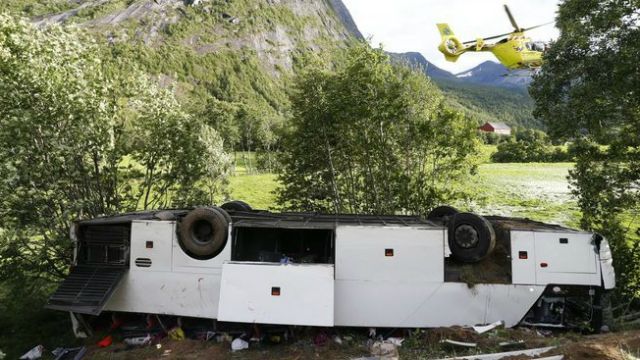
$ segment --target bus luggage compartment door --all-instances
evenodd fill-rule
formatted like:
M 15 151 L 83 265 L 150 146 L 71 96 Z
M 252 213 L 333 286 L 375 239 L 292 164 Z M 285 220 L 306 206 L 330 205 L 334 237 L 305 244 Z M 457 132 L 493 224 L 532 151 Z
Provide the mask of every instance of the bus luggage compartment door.
M 228 262 L 223 265 L 218 313 L 218 320 L 223 321 L 249 323 L 278 324 L 313 326 L 334 326 L 334 266 L 330 264 L 289 264 L 246 262 Z

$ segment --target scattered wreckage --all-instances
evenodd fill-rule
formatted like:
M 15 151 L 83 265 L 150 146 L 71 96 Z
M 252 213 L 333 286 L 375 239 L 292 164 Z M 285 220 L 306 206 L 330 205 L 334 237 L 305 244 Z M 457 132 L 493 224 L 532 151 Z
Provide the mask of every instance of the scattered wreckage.
M 478 325 L 502 321 L 507 328 L 523 323 L 554 327 L 568 326 L 577 314 L 591 321 L 595 329 L 599 328 L 601 294 L 615 287 L 615 276 L 608 242 L 599 235 L 529 220 L 461 213 L 450 207 L 438 207 L 425 218 L 407 216 L 330 215 L 307 213 L 278 213 L 252 210 L 246 203 L 235 201 L 216 207 L 131 213 L 76 222 L 72 227 L 71 237 L 75 245 L 74 260 L 70 273 L 48 301 L 47 308 L 70 312 L 76 329 L 87 319 L 82 315 L 97 315 L 107 311 L 157 314 L 214 319 L 227 322 L 334 327 L 366 327 L 421 328 Z

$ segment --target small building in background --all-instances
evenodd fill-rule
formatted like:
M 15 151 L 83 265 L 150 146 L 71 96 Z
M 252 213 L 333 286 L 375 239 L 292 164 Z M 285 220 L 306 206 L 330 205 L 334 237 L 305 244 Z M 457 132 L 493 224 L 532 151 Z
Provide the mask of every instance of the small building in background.
M 509 136 L 511 135 L 511 128 L 507 125 L 505 123 L 495 122 L 487 122 L 478 129 L 484 132 L 497 133 L 495 134 Z

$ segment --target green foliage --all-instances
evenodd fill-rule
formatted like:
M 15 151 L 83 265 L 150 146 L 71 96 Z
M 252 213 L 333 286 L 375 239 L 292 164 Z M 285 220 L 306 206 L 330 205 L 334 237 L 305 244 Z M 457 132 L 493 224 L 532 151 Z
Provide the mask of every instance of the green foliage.
M 286 207 L 301 210 L 378 214 L 402 212 L 422 214 L 435 205 L 454 198 L 466 196 L 463 189 L 457 186 L 474 168 L 470 159 L 475 152 L 477 143 L 475 126 L 458 113 L 444 109 L 440 92 L 421 72 L 404 67 L 394 66 L 381 49 L 371 49 L 367 44 L 361 44 L 346 51 L 335 69 L 330 70 L 314 67 L 300 75 L 292 98 L 293 110 L 292 130 L 286 134 L 280 179 L 283 186 L 279 193 L 279 202 Z
M 0 13 L 7 12 L 29 17 L 38 16 L 61 12 L 75 8 L 80 5 L 77 2 L 65 0 L 12 0 L 8 1 L 4 1 L 0 2 Z
M 557 25 L 562 32 L 561 36 L 546 55 L 544 68 L 531 86 L 531 93 L 536 101 L 535 113 L 544 121 L 553 137 L 566 138 L 588 135 L 603 144 L 625 140 L 631 146 L 638 146 L 640 139 L 637 135 L 640 130 L 640 78 L 637 72 L 637 55 L 640 50 L 640 31 L 637 18 L 640 6 L 637 1 L 616 0 L 604 2 L 584 0 L 567 0 L 561 6 Z
M 636 218 L 638 211 L 638 199 L 637 186 L 640 173 L 639 150 L 634 148 L 614 146 L 604 149 L 591 141 L 581 140 L 576 146 L 577 161 L 575 169 L 570 172 L 574 195 L 578 198 L 578 203 L 583 212 L 582 225 L 587 228 L 594 229 L 601 233 L 609 240 L 614 256 L 614 263 L 618 285 L 617 298 L 618 302 L 629 302 L 640 297 L 640 243 L 638 222 Z M 629 212 L 632 220 L 628 223 L 623 222 Z
M 0 164 L 0 280 L 17 276 L 48 277 L 63 277 L 70 257 L 69 222 L 80 217 L 90 217 L 130 210 L 205 203 L 210 203 L 223 191 L 229 159 L 222 150 L 222 141 L 215 131 L 183 111 L 170 91 L 159 89 L 137 71 L 133 71 L 116 60 L 112 60 L 91 38 L 78 30 L 54 27 L 42 31 L 34 28 L 25 21 L 0 14 Z
M 504 141 L 510 139 L 504 135 L 500 135 L 493 132 L 486 132 L 482 131 L 479 135 L 480 139 L 482 140 L 484 144 L 489 145 L 496 145 Z
M 531 162 L 544 162 L 548 160 L 549 156 L 549 149 L 548 145 L 540 141 L 508 141 L 498 145 L 497 152 L 493 154 L 491 158 L 493 162 L 501 163 L 524 162 L 524 163 Z
M 583 214 L 582 226 L 601 232 L 609 239 L 614 255 L 614 264 L 619 279 L 617 293 L 620 300 L 627 301 L 640 296 L 640 268 L 638 260 L 638 237 L 630 235 L 635 232 L 639 224 L 633 220 L 624 227 L 621 220 L 631 214 L 632 220 L 640 209 L 640 193 L 636 190 L 640 179 L 640 93 L 640 77 L 638 73 L 638 54 L 640 50 L 640 30 L 638 23 L 639 1 L 616 0 L 603 2 L 584 0 L 567 0 L 560 4 L 558 24 L 562 34 L 545 57 L 545 64 L 531 87 L 531 93 L 536 102 L 536 113 L 545 123 L 554 139 L 578 139 L 575 153 L 577 157 L 576 169 L 571 172 L 572 183 Z M 596 143 L 610 145 L 601 149 Z
M 517 163 L 540 162 L 566 162 L 573 161 L 573 155 L 562 146 L 553 146 L 545 133 L 539 130 L 514 128 L 512 136 L 501 142 L 497 147 L 497 151 L 491 155 L 491 161 L 499 163 Z

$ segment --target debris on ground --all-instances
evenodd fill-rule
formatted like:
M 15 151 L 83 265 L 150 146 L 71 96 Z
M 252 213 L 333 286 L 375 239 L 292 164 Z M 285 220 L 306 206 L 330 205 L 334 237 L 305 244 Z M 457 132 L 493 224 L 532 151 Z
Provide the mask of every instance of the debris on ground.
M 185 334 L 182 328 L 180 327 L 176 327 L 168 331 L 168 335 L 170 339 L 175 340 L 184 340 L 185 338 Z
M 83 346 L 84 347 L 68 348 L 64 348 L 60 347 L 53 350 L 52 353 L 55 357 L 55 360 L 69 359 L 70 360 L 79 360 L 83 358 L 87 351 L 87 348 Z
M 522 349 L 526 347 L 525 341 L 523 340 L 519 340 L 517 341 L 505 341 L 501 342 L 498 344 L 500 348 L 505 349 L 511 349 L 513 350 L 518 349 Z
M 42 357 L 44 350 L 44 346 L 40 345 L 37 345 L 19 358 L 21 360 L 34 360 L 39 359 Z
M 233 340 L 233 338 L 227 333 L 224 333 L 216 335 L 216 342 L 220 343 L 225 342 L 232 342 Z
M 429 329 L 425 330 L 425 334 L 424 341 L 428 343 L 435 344 L 440 343 L 444 340 L 450 340 L 464 342 L 471 342 L 476 343 L 480 341 L 482 337 L 470 328 L 465 328 L 457 326 L 443 328 L 437 328 Z
M 394 337 L 390 337 L 385 341 L 391 343 L 398 347 L 402 346 L 402 344 L 404 340 L 403 338 Z
M 233 340 L 231 344 L 231 348 L 233 352 L 244 350 L 249 348 L 249 343 L 246 341 L 240 338 L 237 338 Z
M 395 360 L 399 359 L 398 346 L 392 342 L 386 341 L 375 341 L 370 348 L 371 355 L 378 359 L 391 360 Z
M 4 353 L 1 349 L 0 352 L 0 360 L 2 360 L 6 357 L 6 353 Z
M 457 357 L 442 359 L 440 360 L 490 360 L 513 359 L 529 359 L 535 356 L 543 354 L 555 349 L 555 347 L 547 347 L 543 348 L 540 348 L 524 350 L 520 350 L 507 352 L 484 354 L 473 354 L 475 355 Z
M 446 339 L 440 341 L 441 344 L 446 345 L 453 347 L 470 348 L 475 348 L 477 347 L 477 343 L 465 342 L 458 341 Z
M 98 347 L 103 348 L 109 347 L 113 342 L 113 339 L 111 335 L 108 335 L 102 339 L 97 343 Z
M 492 330 L 498 327 L 503 326 L 504 326 L 504 322 L 502 321 L 497 321 L 495 322 L 487 325 L 481 326 L 473 326 L 473 330 L 477 332 L 475 333 L 482 334 Z
M 539 336 L 548 337 L 553 335 L 553 332 L 551 330 L 543 329 L 537 329 L 536 332 Z
M 147 336 L 140 337 L 126 338 L 123 340 L 125 344 L 135 347 L 142 346 L 150 345 L 152 339 L 150 334 L 147 334 Z
M 453 327 L 409 330 L 405 329 L 320 328 L 272 326 L 268 325 L 247 326 L 234 324 L 219 324 L 201 320 L 185 320 L 182 325 L 168 317 L 155 320 L 150 326 L 134 316 L 129 322 L 112 331 L 107 324 L 102 325 L 98 332 L 87 340 L 87 353 L 84 357 L 99 360 L 150 359 L 167 359 L 236 358 L 246 360 L 270 359 L 295 360 L 311 358 L 325 359 L 355 359 L 364 360 L 383 359 L 387 360 L 420 358 L 433 359 L 531 360 L 588 360 L 592 359 L 613 360 L 627 360 L 640 356 L 640 331 L 618 332 L 589 336 L 565 330 L 544 330 L 540 328 L 521 327 L 512 329 L 496 323 L 472 327 Z M 179 327 L 184 335 L 184 340 L 173 340 L 168 333 Z M 529 356 L 527 351 L 548 348 L 548 352 Z M 69 360 L 72 356 L 61 358 Z

